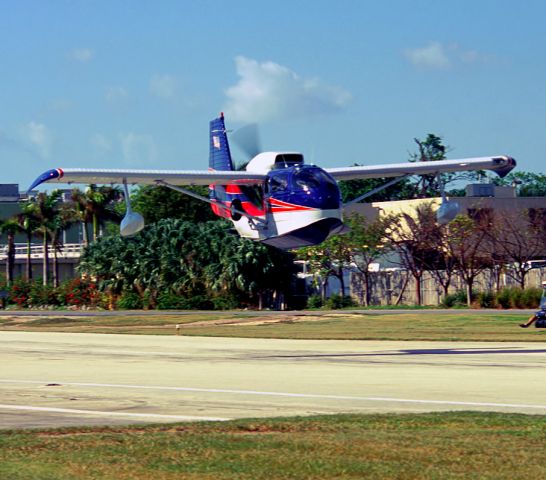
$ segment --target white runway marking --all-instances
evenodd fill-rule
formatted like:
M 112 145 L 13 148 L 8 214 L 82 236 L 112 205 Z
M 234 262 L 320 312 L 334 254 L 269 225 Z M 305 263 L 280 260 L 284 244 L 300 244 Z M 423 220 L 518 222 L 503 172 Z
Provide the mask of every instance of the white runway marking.
M 225 418 L 206 417 L 194 416 L 172 415 L 146 413 L 135 413 L 111 411 L 99 411 L 87 410 L 71 409 L 48 407 L 42 407 L 18 405 L 12 405 L 0 404 L 0 410 L 34 411 L 52 413 L 58 413 L 74 415 L 90 415 L 116 417 L 151 418 L 187 421 L 226 421 L 231 419 Z
M 117 384 L 68 382 L 58 381 L 50 381 L 44 382 L 28 380 L 14 380 L 0 379 L 0 383 L 34 384 L 46 385 L 51 384 L 84 387 L 105 388 L 118 388 L 152 390 L 177 391 L 185 392 L 218 393 L 243 395 L 270 396 L 298 398 L 306 398 L 378 402 L 410 403 L 419 404 L 463 406 L 505 408 L 528 409 L 541 409 L 546 410 L 546 405 L 521 404 L 507 403 L 477 402 L 446 400 L 412 399 L 384 397 L 374 397 L 358 396 L 296 393 L 225 389 L 215 389 L 184 387 L 164 386 Z

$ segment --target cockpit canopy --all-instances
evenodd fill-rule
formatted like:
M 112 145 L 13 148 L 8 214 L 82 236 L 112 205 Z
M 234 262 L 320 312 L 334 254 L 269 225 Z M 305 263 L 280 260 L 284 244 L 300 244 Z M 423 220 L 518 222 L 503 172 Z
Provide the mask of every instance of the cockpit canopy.
M 266 184 L 266 193 L 270 196 L 283 201 L 312 208 L 331 209 L 338 209 L 341 205 L 340 192 L 337 184 L 333 178 L 321 168 L 314 166 L 298 166 L 289 168 L 270 170 Z

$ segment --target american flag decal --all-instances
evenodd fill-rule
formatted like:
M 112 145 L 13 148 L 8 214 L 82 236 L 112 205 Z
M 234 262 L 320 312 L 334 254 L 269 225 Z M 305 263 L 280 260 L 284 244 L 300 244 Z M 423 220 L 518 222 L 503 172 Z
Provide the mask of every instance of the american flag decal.
M 220 149 L 221 145 L 220 144 L 220 138 L 218 136 L 214 136 L 212 137 L 213 141 L 213 144 L 214 148 L 219 149 Z

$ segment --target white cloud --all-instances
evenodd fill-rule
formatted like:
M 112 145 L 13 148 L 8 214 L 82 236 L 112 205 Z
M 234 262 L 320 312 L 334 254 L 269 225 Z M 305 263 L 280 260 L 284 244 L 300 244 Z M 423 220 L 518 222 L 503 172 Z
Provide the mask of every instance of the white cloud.
M 428 46 L 421 48 L 409 49 L 404 52 L 407 59 L 413 64 L 420 67 L 436 69 L 445 69 L 451 67 L 451 62 L 446 49 L 440 42 L 431 42 Z
M 125 134 L 121 134 L 120 137 L 122 152 L 125 163 L 132 165 L 152 164 L 156 162 L 157 158 L 157 149 L 154 139 L 149 135 L 141 135 L 130 132 Z
M 174 77 L 170 75 L 165 74 L 161 75 L 160 74 L 156 74 L 151 77 L 150 83 L 150 89 L 151 93 L 161 98 L 166 99 L 174 97 L 176 86 L 176 82 Z
M 128 98 L 128 93 L 123 87 L 116 86 L 112 87 L 108 87 L 105 94 L 106 100 L 110 103 L 116 103 L 124 101 Z
M 86 48 L 83 48 L 79 49 L 75 49 L 71 52 L 70 57 L 75 60 L 82 63 L 86 63 L 93 59 L 94 55 L 94 51 L 92 49 Z
M 28 139 L 38 150 L 41 155 L 45 157 L 49 156 L 51 150 L 52 140 L 52 136 L 48 128 L 43 124 L 34 121 L 30 121 L 25 127 L 25 132 Z
M 270 61 L 261 63 L 239 55 L 235 59 L 236 71 L 240 78 L 237 84 L 230 87 L 226 90 L 227 102 L 224 109 L 229 116 L 235 120 L 246 122 L 252 122 L 329 113 L 341 110 L 349 104 L 352 99 L 351 93 L 340 87 L 326 85 L 317 79 L 305 79 L 286 67 Z
M 484 55 L 474 49 L 467 50 L 456 43 L 452 43 L 445 45 L 438 42 L 433 42 L 422 48 L 408 49 L 403 52 L 408 61 L 414 65 L 420 67 L 432 69 L 447 69 L 461 64 L 468 64 L 489 63 L 493 61 L 495 57 Z

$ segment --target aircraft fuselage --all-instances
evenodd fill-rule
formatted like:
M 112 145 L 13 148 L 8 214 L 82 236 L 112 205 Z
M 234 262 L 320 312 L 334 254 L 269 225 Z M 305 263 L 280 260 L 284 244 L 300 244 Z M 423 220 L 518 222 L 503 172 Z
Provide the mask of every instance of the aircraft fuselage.
M 231 208 L 245 212 L 264 221 L 260 222 L 231 211 L 216 208 L 215 212 L 232 220 L 236 229 L 241 236 L 258 240 L 276 247 L 286 249 L 319 243 L 342 227 L 341 200 L 339 188 L 336 182 L 327 172 L 317 166 L 301 164 L 282 168 L 276 168 L 270 171 L 264 184 L 258 186 L 228 185 L 222 191 L 215 187 L 211 197 Z

